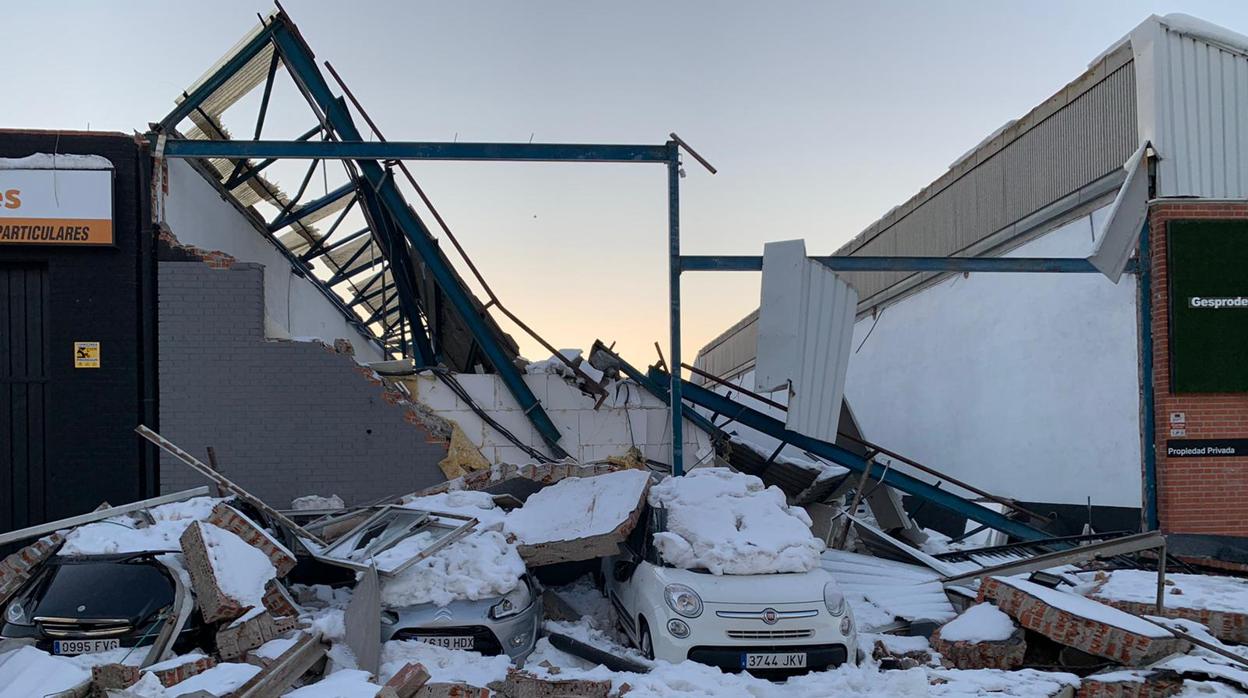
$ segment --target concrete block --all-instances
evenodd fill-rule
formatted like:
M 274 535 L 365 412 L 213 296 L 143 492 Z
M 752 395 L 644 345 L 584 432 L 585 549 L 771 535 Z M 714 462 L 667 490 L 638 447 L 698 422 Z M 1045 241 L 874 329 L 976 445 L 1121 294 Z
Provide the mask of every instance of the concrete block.
M 1039 633 L 1063 645 L 1130 666 L 1140 666 L 1151 663 L 1171 654 L 1186 652 L 1191 644 L 1174 636 L 1161 636 L 1163 632 L 1147 633 L 1130 629 L 1147 623 L 1123 612 L 1072 594 L 1070 602 L 1060 607 L 1041 598 L 1043 588 L 1025 581 L 993 577 L 984 580 L 979 591 L 979 601 L 988 600 L 1015 619 L 1022 627 Z M 1085 607 L 1089 612 L 1076 612 Z M 1052 594 L 1067 594 L 1055 590 Z M 1066 598 L 1043 594 L 1051 598 Z
M 412 698 L 429 680 L 430 674 L 421 663 L 407 663 L 389 679 L 378 693 L 376 698 Z
M 151 671 L 166 688 L 170 687 L 191 677 L 204 672 L 216 666 L 217 662 L 212 656 L 205 656 L 198 659 L 184 662 L 159 670 Z
M 473 686 L 466 683 L 426 683 L 413 694 L 413 698 L 489 698 L 494 694 L 487 688 Z
M 509 392 L 496 374 L 479 374 L 459 373 L 454 376 L 468 395 L 479 407 L 487 411 L 504 410 L 521 410 Z
M 978 642 L 960 641 L 946 641 L 941 638 L 939 628 L 930 639 L 932 649 L 940 654 L 942 663 L 946 668 L 969 669 L 997 669 L 1010 670 L 1020 667 L 1023 663 L 1026 647 L 1024 631 L 1017 627 L 1007 640 Z
M 297 627 L 297 620 L 292 617 L 277 618 L 265 610 L 251 617 L 233 624 L 217 632 L 216 638 L 217 652 L 221 659 L 227 661 L 240 657 L 245 653 L 262 645 Z
M 0 606 L 4 605 L 26 582 L 37 568 L 57 551 L 64 541 L 64 537 L 57 532 L 37 540 L 4 558 L 0 563 Z
M 207 520 L 208 523 L 235 534 L 246 542 L 264 553 L 276 568 L 278 577 L 284 577 L 297 564 L 294 555 L 283 545 L 272 537 L 268 532 L 237 510 L 223 502 L 216 505 Z
M 566 679 L 551 679 L 541 678 L 522 670 L 511 668 L 505 680 L 491 685 L 497 693 L 508 698 L 606 698 L 611 694 L 612 684 L 610 680 Z
M 1174 672 L 1149 670 L 1135 671 L 1111 670 L 1102 674 L 1094 674 L 1084 678 L 1076 694 L 1077 698 L 1166 698 L 1180 693 L 1183 689 L 1183 679 Z
M 250 607 L 229 596 L 220 588 L 203 539 L 200 522 L 193 522 L 179 539 L 187 569 L 190 576 L 197 604 L 205 621 L 210 623 L 222 620 L 232 620 L 243 615 Z
M 300 610 L 294 599 L 284 585 L 276 579 L 270 579 L 265 585 L 265 592 L 262 598 L 262 603 L 268 612 L 276 617 L 295 617 L 299 615 Z
M 547 410 L 592 410 L 595 400 L 592 396 L 585 394 L 578 388 L 572 385 L 555 375 L 547 374 Z

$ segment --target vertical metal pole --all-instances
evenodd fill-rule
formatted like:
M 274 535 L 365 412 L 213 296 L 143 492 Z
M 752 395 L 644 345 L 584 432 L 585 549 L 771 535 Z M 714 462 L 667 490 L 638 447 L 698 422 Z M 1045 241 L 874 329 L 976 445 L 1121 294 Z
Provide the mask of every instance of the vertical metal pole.
M 669 287 L 670 309 L 670 378 L 670 411 L 672 423 L 672 439 L 671 462 L 673 476 L 683 475 L 683 418 L 682 414 L 681 369 L 680 257 L 679 214 L 679 185 L 680 169 L 678 143 L 670 140 L 667 144 L 669 158 L 668 162 L 669 214 Z
M 1165 580 L 1167 561 L 1167 545 L 1163 537 L 1163 541 L 1159 551 L 1158 568 L 1155 611 L 1157 615 L 1162 615 L 1164 610 L 1164 598 Z
M 1139 304 L 1141 401 L 1142 415 L 1141 443 L 1143 460 L 1143 518 L 1144 530 L 1159 530 L 1156 457 L 1156 422 L 1155 415 L 1152 320 L 1150 233 L 1148 220 L 1141 231 L 1137 259 L 1139 266 L 1137 281 L 1139 288 Z

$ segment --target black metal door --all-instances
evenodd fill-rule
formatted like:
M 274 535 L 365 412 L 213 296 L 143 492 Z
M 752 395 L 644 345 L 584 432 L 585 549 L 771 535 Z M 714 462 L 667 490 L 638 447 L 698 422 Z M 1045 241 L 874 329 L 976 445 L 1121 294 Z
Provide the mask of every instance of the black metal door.
M 45 515 L 46 431 L 48 307 L 48 275 L 45 265 L 0 265 L 0 531 L 12 530 L 43 521 Z

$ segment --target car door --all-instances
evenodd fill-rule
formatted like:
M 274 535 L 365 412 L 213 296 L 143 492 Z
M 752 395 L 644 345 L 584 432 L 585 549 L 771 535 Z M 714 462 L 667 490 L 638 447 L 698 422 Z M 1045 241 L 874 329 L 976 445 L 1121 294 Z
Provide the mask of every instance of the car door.
M 621 546 L 621 554 L 614 558 L 615 562 L 606 571 L 608 596 L 621 626 L 629 637 L 636 643 L 639 639 L 637 624 L 638 613 L 637 608 L 638 588 L 645 576 L 646 554 L 649 541 L 649 508 L 647 507 L 637 525 Z M 633 573 L 624 580 L 616 576 L 616 570 L 622 562 L 633 566 Z

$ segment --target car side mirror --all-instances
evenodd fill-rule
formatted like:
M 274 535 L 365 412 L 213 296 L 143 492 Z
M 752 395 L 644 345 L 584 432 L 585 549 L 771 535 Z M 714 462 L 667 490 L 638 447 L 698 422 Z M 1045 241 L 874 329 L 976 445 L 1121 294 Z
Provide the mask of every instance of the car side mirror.
M 639 563 L 634 560 L 619 560 L 614 563 L 613 570 L 613 575 L 616 581 L 621 582 L 628 581 L 634 573 Z

